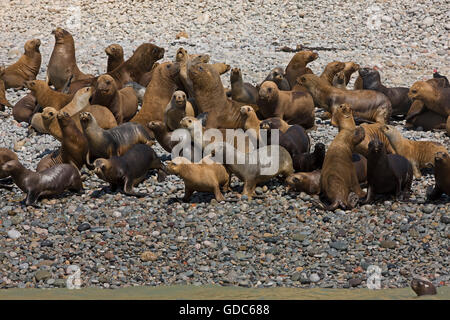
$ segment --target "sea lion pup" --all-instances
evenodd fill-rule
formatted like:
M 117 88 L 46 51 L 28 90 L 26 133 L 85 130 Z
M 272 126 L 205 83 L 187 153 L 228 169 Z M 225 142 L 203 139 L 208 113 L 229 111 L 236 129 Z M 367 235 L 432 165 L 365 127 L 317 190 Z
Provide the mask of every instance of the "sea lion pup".
M 346 89 L 346 76 L 343 70 L 339 72 L 334 76 L 332 83 L 333 86 L 340 89 Z
M 182 84 L 188 96 L 191 98 L 195 95 L 194 94 L 192 81 L 188 75 L 188 69 L 192 64 L 201 63 L 208 63 L 210 58 L 209 55 L 189 55 L 187 51 L 181 47 L 176 52 L 175 62 L 179 63 L 180 68 L 179 77 Z
M 367 157 L 368 153 L 368 145 L 371 140 L 379 140 L 383 142 L 386 147 L 388 153 L 395 153 L 395 152 L 386 136 L 381 130 L 381 124 L 377 123 L 371 124 L 364 123 L 359 126 L 364 128 L 365 133 L 365 137 L 363 141 L 355 147 L 355 152 L 359 153 L 366 157 Z M 331 123 L 333 126 L 337 126 L 339 130 L 344 129 L 352 130 L 356 129 L 356 125 L 353 116 L 353 112 L 349 104 L 342 104 L 335 108 L 332 116 Z
M 317 53 L 310 51 L 300 51 L 295 54 L 290 61 L 285 70 L 285 76 L 288 82 L 291 89 L 295 86 L 297 78 L 302 75 L 306 73 L 313 73 L 310 69 L 305 67 L 307 64 L 317 59 L 319 55 Z
M 16 153 L 6 148 L 0 148 L 0 179 L 3 179 L 8 177 L 9 175 L 9 173 L 3 171 L 1 167 L 2 167 L 2 165 L 9 161 L 14 160 L 18 160 Z
M 278 129 L 283 133 L 284 133 L 288 130 L 290 126 L 287 122 L 282 119 L 278 117 L 270 117 L 272 118 L 268 118 L 261 121 L 260 126 L 261 129 L 269 130 L 272 129 Z
M 117 68 L 117 67 L 125 61 L 124 59 L 124 55 L 122 46 L 118 44 L 111 44 L 105 49 L 105 53 L 106 53 L 108 57 L 107 62 L 107 72 L 110 72 Z
M 0 79 L 0 111 L 4 111 L 5 110 L 5 106 L 8 107 L 12 107 L 12 106 L 8 101 L 6 98 L 5 90 L 5 86 L 4 81 Z M 0 72 L 1 74 L 1 70 Z
M 279 145 L 283 147 L 288 151 L 292 158 L 295 156 L 298 156 L 302 154 L 310 151 L 310 139 L 306 132 L 304 128 L 298 125 L 293 125 L 284 133 L 280 134 L 279 141 Z
M 0 77 L 4 82 L 6 89 L 13 88 L 23 88 L 25 81 L 34 80 L 39 72 L 41 64 L 41 56 L 39 48 L 41 43 L 40 39 L 34 39 L 26 42 L 24 46 L 24 53 L 17 62 L 7 67 L 6 68 L 3 73 Z
M 225 192 L 229 187 L 229 174 L 223 165 L 218 163 L 185 163 L 187 160 L 180 160 L 180 156 L 171 161 L 168 162 L 167 167 L 169 173 L 180 176 L 183 180 L 185 185 L 185 194 L 182 201 L 188 201 L 193 193 L 193 191 L 214 193 L 216 201 L 226 201 L 221 191 L 221 187 Z
M 180 69 L 179 70 L 179 63 L 165 62 L 156 67 L 153 74 L 152 79 L 147 88 L 144 95 L 143 105 L 139 112 L 129 121 L 136 122 L 142 125 L 146 125 L 150 121 L 156 120 L 163 121 L 164 117 L 164 111 L 171 99 L 173 94 L 179 86 L 179 81 L 178 77 Z
M 109 159 L 101 158 L 94 160 L 94 171 L 99 178 L 110 183 L 111 190 L 114 191 L 119 187 L 125 194 L 133 196 L 144 196 L 144 194 L 135 192 L 133 188 L 145 179 L 148 171 L 151 169 L 158 169 L 158 181 L 161 182 L 165 180 L 166 174 L 166 169 L 156 154 L 156 153 L 150 146 L 143 144 L 136 144 L 121 156 L 114 156 Z
M 78 169 L 70 164 L 59 164 L 38 173 L 25 168 L 18 160 L 12 160 L 2 165 L 2 169 L 10 174 L 14 182 L 26 195 L 25 204 L 28 205 L 34 205 L 40 197 L 44 197 L 58 195 L 67 190 L 78 192 L 83 189 L 81 178 Z
M 52 31 L 52 33 L 55 37 L 55 44 L 47 68 L 47 74 L 48 84 L 54 86 L 56 90 L 60 91 L 65 85 L 72 75 L 72 81 L 74 81 L 91 78 L 93 76 L 85 74 L 79 70 L 76 62 L 75 47 L 74 40 L 71 34 L 67 31 L 59 27 Z
M 321 170 L 315 170 L 311 172 L 301 172 L 295 173 L 291 175 L 286 178 L 286 182 L 288 186 L 287 189 L 288 193 L 292 189 L 298 192 L 304 192 L 310 195 L 315 195 L 320 193 L 320 180 Z
M 450 88 L 442 88 L 432 84 L 427 81 L 416 81 L 411 87 L 408 94 L 409 98 L 413 100 L 421 100 L 429 110 L 433 111 L 446 117 L 450 116 Z M 410 113 L 408 113 L 408 117 L 411 117 Z
M 114 79 L 106 73 L 98 78 L 92 95 L 91 102 L 93 104 L 101 105 L 107 107 L 113 114 L 118 125 L 132 118 L 138 109 L 138 100 L 134 92 L 133 88 L 128 87 L 118 90 Z
M 440 198 L 443 193 L 444 193 L 450 196 L 450 158 L 448 153 L 442 152 L 437 152 L 435 156 L 435 166 L 434 171 L 435 181 L 435 185 L 431 192 L 427 192 L 428 199 L 432 200 L 436 200 Z
M 180 121 L 186 116 L 190 116 L 195 117 L 194 110 L 191 103 L 187 99 L 186 95 L 183 91 L 177 90 L 173 94 L 171 99 L 169 103 L 166 107 L 164 113 L 164 123 L 169 130 L 171 131 L 175 130 L 180 127 Z
M 268 75 L 263 82 L 262 82 L 255 88 L 259 91 L 260 86 L 266 81 L 272 81 L 277 84 L 277 87 L 281 90 L 286 91 L 290 91 L 291 89 L 288 81 L 285 77 L 285 75 L 284 71 L 281 67 L 277 67 L 273 69 L 272 69 Z
M 123 155 L 127 151 L 135 144 L 141 143 L 151 145 L 154 143 L 148 131 L 142 125 L 135 123 L 125 123 L 109 130 L 105 130 L 100 127 L 91 113 L 87 112 L 82 112 L 80 115 L 80 120 L 83 131 L 88 141 L 89 150 L 87 156 L 87 163 L 90 164 L 89 159 L 106 158 Z
M 406 158 L 411 164 L 413 168 L 414 177 L 419 179 L 422 175 L 420 169 L 427 167 L 434 167 L 435 156 L 437 152 L 442 152 L 447 153 L 446 149 L 442 144 L 431 141 L 413 141 L 402 137 L 401 133 L 392 126 L 385 125 L 380 128 L 387 137 L 396 153 Z
M 314 148 L 314 152 L 297 153 L 292 156 L 293 167 L 296 172 L 309 172 L 313 171 L 317 169 L 321 169 L 322 167 L 325 156 L 325 145 L 322 143 L 317 143 Z
M 256 104 L 258 96 L 258 91 L 251 83 L 243 82 L 242 75 L 240 68 L 233 68 L 230 73 L 231 93 L 231 98 L 236 101 L 251 104 Z
M 314 101 L 309 93 L 289 91 L 280 91 L 275 83 L 271 81 L 265 81 L 262 85 L 259 91 L 259 96 L 258 101 L 259 111 L 264 118 L 275 117 L 279 117 L 286 121 L 289 124 L 297 124 L 303 126 L 306 130 L 315 126 Z
M 337 73 L 341 71 L 345 68 L 345 63 L 337 61 L 334 61 L 327 64 L 324 70 L 320 76 L 320 78 L 326 80 L 330 86 L 331 84 L 332 86 L 333 80 L 334 78 Z
M 361 68 L 359 71 L 359 75 L 361 76 L 363 83 L 363 89 L 372 90 L 376 91 L 381 92 L 386 95 L 389 99 L 391 103 L 392 108 L 392 112 L 391 116 L 406 116 L 411 105 L 412 101 L 409 99 L 408 94 L 409 89 L 405 87 L 401 87 L 389 88 L 385 86 L 381 83 L 380 75 L 379 71 L 371 68 Z
M 261 139 L 260 132 L 260 125 L 261 121 L 259 120 L 253 107 L 249 106 L 242 106 L 240 110 L 245 120 L 244 124 L 242 128 L 242 129 L 247 130 L 246 131 L 250 129 L 254 130 L 255 135 L 254 139 L 255 138 L 259 140 Z M 249 134 L 253 131 L 248 131 Z
M 322 196 L 330 202 L 330 205 L 324 207 L 325 210 L 334 210 L 339 207 L 345 210 L 351 209 L 355 207 L 359 199 L 365 197 L 366 193 L 362 191 L 358 179 L 355 167 L 352 160 L 353 148 L 364 139 L 364 129 L 360 127 L 354 130 L 341 129 L 330 145 L 326 154 L 321 172 L 320 184 Z
M 326 81 L 312 74 L 309 74 L 299 77 L 298 81 L 309 90 L 312 96 L 316 105 L 322 107 L 327 111 L 333 113 L 334 107 L 347 102 L 351 107 L 354 113 L 354 115 L 360 118 L 384 124 L 389 121 L 392 110 L 390 101 L 383 93 L 371 90 L 344 90 L 336 88 L 331 85 Z
M 345 86 L 347 86 L 350 81 L 352 74 L 360 69 L 360 65 L 351 61 L 349 62 L 345 62 L 345 66 L 343 70 L 342 71 L 344 72 L 345 76 Z
M 413 177 L 413 168 L 407 159 L 402 156 L 395 154 L 387 154 L 384 144 L 378 140 L 372 140 L 369 144 L 369 152 L 367 160 L 367 174 L 368 188 L 366 200 L 363 202 L 368 203 L 373 201 L 375 194 L 394 194 L 396 198 L 402 194 L 403 200 L 409 199 Z

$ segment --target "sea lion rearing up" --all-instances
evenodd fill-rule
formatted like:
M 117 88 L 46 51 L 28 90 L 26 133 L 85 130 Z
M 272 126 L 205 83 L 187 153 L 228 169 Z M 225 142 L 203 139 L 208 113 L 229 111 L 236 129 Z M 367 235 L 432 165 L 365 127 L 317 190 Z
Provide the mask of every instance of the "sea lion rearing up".
M 38 173 L 27 169 L 17 160 L 12 160 L 2 165 L 2 169 L 10 174 L 14 182 L 26 195 L 25 204 L 28 205 L 34 205 L 40 197 L 62 194 L 66 189 L 77 192 L 83 189 L 81 178 L 77 168 L 70 164 L 61 164 L 57 165 Z
M 316 105 L 322 107 L 327 111 L 332 113 L 335 107 L 344 103 L 348 103 L 356 116 L 368 120 L 384 124 L 388 123 L 392 111 L 391 102 L 383 93 L 371 90 L 345 90 L 334 87 L 326 81 L 312 74 L 307 74 L 298 78 L 299 83 L 307 88 L 311 94 Z
M 256 104 L 258 96 L 258 90 L 254 86 L 247 82 L 243 82 L 241 68 L 233 68 L 230 73 L 231 93 L 231 98 L 236 101 L 245 103 L 250 104 Z
M 26 42 L 24 46 L 24 53 L 17 62 L 5 68 L 2 75 L 0 77 L 4 82 L 6 89 L 13 88 L 23 88 L 25 81 L 34 80 L 39 72 L 41 64 L 41 56 L 39 48 L 41 43 L 40 39 L 34 39 Z
M 150 146 L 142 144 L 136 144 L 129 149 L 123 156 L 114 156 L 109 159 L 99 158 L 94 161 L 94 171 L 99 178 L 110 183 L 111 190 L 115 191 L 119 186 L 125 194 L 133 196 L 144 196 L 144 194 L 135 192 L 133 188 L 145 179 L 148 171 L 152 169 L 158 169 L 158 181 L 161 182 L 166 178 L 166 169 L 156 154 L 156 153 Z
M 310 51 L 300 51 L 295 54 L 291 59 L 285 70 L 285 76 L 288 82 L 291 89 L 293 89 L 296 84 L 296 79 L 300 76 L 306 73 L 313 73 L 310 69 L 306 67 L 307 64 L 317 59 L 319 55 L 317 53 Z
M 108 57 L 107 64 L 107 72 L 111 72 L 112 71 L 122 64 L 125 60 L 124 59 L 124 55 L 122 46 L 118 44 L 111 44 L 105 49 L 105 53 L 106 53 Z
M 88 159 L 109 158 L 113 156 L 118 156 L 122 155 L 134 145 L 139 143 L 146 144 L 150 146 L 154 143 L 146 128 L 139 124 L 135 123 L 125 123 L 109 130 L 105 130 L 98 126 L 97 122 L 91 113 L 87 112 L 82 112 L 80 115 L 80 120 L 83 131 L 88 141 L 89 149 L 87 156 L 87 163 L 92 164 Z

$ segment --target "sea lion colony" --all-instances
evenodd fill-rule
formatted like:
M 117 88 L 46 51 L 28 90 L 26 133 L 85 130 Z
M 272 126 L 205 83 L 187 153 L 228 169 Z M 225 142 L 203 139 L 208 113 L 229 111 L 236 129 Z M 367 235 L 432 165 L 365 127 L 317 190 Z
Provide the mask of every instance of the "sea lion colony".
M 313 204 L 327 210 L 355 208 L 358 204 L 374 201 L 376 194 L 390 195 L 407 201 L 412 179 L 420 177 L 422 168 L 431 168 L 436 177 L 436 187 L 427 194 L 430 202 L 444 194 L 450 195 L 447 182 L 450 171 L 448 149 L 437 141 L 413 141 L 406 139 L 389 124 L 391 118 L 406 118 L 408 127 L 449 131 L 450 115 L 450 88 L 447 79 L 436 72 L 431 80 L 415 82 L 410 88 L 388 88 L 381 84 L 380 72 L 375 68 L 362 68 L 355 62 L 332 61 L 317 75 L 306 65 L 320 57 L 316 52 L 304 51 L 297 52 L 286 67 L 274 66 L 266 79 L 256 86 L 244 81 L 245 76 L 239 68 L 222 63 L 210 64 L 208 54 L 191 54 L 182 48 L 178 49 L 175 61 L 159 61 L 164 57 L 165 49 L 149 43 L 141 44 L 127 60 L 120 45 L 112 44 L 105 49 L 108 61 L 108 73 L 96 76 L 85 74 L 76 66 L 74 37 L 67 31 L 58 27 L 54 32 L 55 44 L 47 69 L 46 81 L 36 79 L 41 62 L 39 38 L 26 41 L 24 55 L 11 66 L 0 67 L 0 108 L 12 107 L 15 120 L 28 122 L 33 130 L 52 135 L 61 142 L 61 147 L 42 159 L 35 172 L 24 167 L 10 149 L 0 149 L 1 186 L 11 190 L 10 178 L 27 195 L 25 205 L 35 204 L 39 197 L 60 194 L 66 190 L 83 192 L 81 171 L 84 166 L 112 185 L 111 190 L 120 187 L 125 194 L 140 197 L 145 195 L 133 191 L 133 187 L 148 177 L 148 170 L 158 169 L 158 181 L 162 182 L 167 174 L 179 175 L 185 183 L 185 201 L 195 191 L 213 193 L 218 201 L 227 201 L 220 189 L 230 191 L 230 179 L 234 173 L 244 184 L 243 196 L 252 199 L 256 185 L 276 177 L 287 186 L 287 191 L 321 195 L 320 201 Z M 170 140 L 173 130 L 196 122 L 203 123 L 203 129 L 254 129 L 257 134 L 250 137 L 259 142 L 261 129 L 280 129 L 280 146 L 267 146 L 268 150 L 279 149 L 279 171 L 269 175 L 258 174 L 260 163 L 237 165 L 216 163 L 208 156 L 196 164 L 178 157 L 169 162 L 167 168 L 158 158 L 150 146 L 157 140 L 168 152 L 175 146 Z M 312 150 L 308 131 L 315 130 L 315 108 L 323 108 L 332 125 L 339 127 L 339 132 L 327 148 L 319 142 Z M 31 93 L 12 106 L 6 101 L 5 88 L 29 88 Z M 220 76 L 231 69 L 231 90 L 223 87 Z M 355 71 L 359 74 L 354 88 L 346 87 Z M 224 154 L 234 146 L 222 144 Z M 244 148 L 244 159 L 254 156 Z M 199 148 L 204 149 L 207 144 L 201 143 Z

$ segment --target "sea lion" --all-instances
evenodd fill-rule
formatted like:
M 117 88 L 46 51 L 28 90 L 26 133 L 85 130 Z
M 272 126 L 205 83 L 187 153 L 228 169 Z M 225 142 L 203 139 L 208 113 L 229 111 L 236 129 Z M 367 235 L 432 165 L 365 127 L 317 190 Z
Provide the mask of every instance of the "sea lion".
M 312 152 L 297 153 L 292 156 L 293 167 L 296 172 L 309 172 L 313 171 L 317 169 L 321 169 L 322 167 L 325 156 L 325 145 L 322 143 L 317 143 L 314 148 L 314 151 Z
M 159 64 L 158 62 L 155 62 L 152 67 L 150 71 L 147 72 L 142 75 L 139 81 L 139 85 L 144 86 L 144 92 L 146 87 L 147 87 L 151 80 L 155 69 Z M 142 93 L 142 99 L 143 97 L 144 93 L 143 95 Z M 138 97 L 140 96 L 137 93 Z M 135 88 L 134 88 L 135 90 L 137 89 Z
M 53 85 L 57 91 L 61 91 L 72 76 L 72 81 L 82 80 L 93 77 L 80 71 L 77 65 L 76 60 L 74 39 L 70 33 L 59 27 L 52 31 L 55 38 L 55 44 L 47 68 L 47 79 L 48 85 Z
M 320 180 L 321 170 L 315 170 L 311 172 L 301 172 L 295 173 L 291 175 L 286 178 L 286 182 L 288 185 L 287 190 L 288 192 L 292 189 L 298 192 L 304 192 L 310 195 L 315 195 L 320 193 Z
M 365 135 L 364 140 L 355 147 L 355 152 L 359 153 L 366 157 L 367 157 L 368 153 L 368 145 L 371 140 L 379 140 L 385 144 L 388 153 L 395 153 L 395 152 L 386 136 L 381 130 L 382 124 L 376 123 L 370 124 L 364 123 L 359 126 L 364 127 Z M 356 129 L 356 125 L 353 116 L 353 112 L 349 104 L 340 104 L 334 111 L 332 116 L 331 123 L 333 126 L 337 126 L 339 130 L 343 129 L 347 129 L 352 130 Z
M 73 165 L 67 164 L 59 164 L 38 173 L 25 168 L 18 160 L 12 160 L 2 165 L 2 169 L 6 172 L 10 174 L 14 182 L 26 195 L 25 204 L 27 205 L 34 205 L 39 198 L 42 197 L 58 195 L 62 193 L 67 189 L 71 191 L 78 192 L 83 189 L 83 187 L 79 171 Z
M 362 155 L 358 153 L 353 153 L 352 156 L 352 161 L 355 168 L 357 175 L 358 181 L 361 185 L 367 182 L 367 158 Z
M 6 97 L 5 90 L 5 86 L 4 81 L 0 79 L 0 111 L 4 111 L 5 110 L 5 106 L 8 107 L 12 107 L 12 106 L 8 101 Z
M 295 86 L 297 78 L 302 75 L 311 71 L 306 68 L 307 64 L 317 59 L 319 55 L 317 53 L 310 51 L 300 51 L 295 54 L 291 59 L 285 70 L 285 76 L 288 82 L 291 89 Z
M 188 69 L 192 64 L 201 63 L 208 63 L 210 58 L 209 55 L 189 55 L 185 49 L 180 47 L 176 53 L 175 61 L 179 64 L 180 68 L 179 77 L 182 84 L 189 98 L 192 98 L 194 95 L 192 80 L 188 77 Z
M 166 169 L 158 157 L 156 153 L 150 146 L 143 144 L 136 144 L 121 156 L 114 156 L 109 159 L 101 158 L 94 160 L 94 171 L 99 178 L 110 183 L 111 190 L 114 191 L 119 187 L 125 194 L 133 196 L 144 196 L 144 194 L 135 192 L 133 188 L 145 179 L 148 171 L 151 169 L 158 169 L 158 181 L 161 182 L 166 178 Z
M 179 142 L 177 141 L 172 141 L 171 139 L 172 133 L 173 132 L 168 130 L 166 125 L 161 121 L 150 121 L 147 126 L 154 134 L 157 141 L 161 146 L 164 150 L 170 153 L 171 152 L 173 147 Z
M 297 124 L 303 126 L 306 130 L 315 126 L 314 101 L 309 93 L 290 91 L 280 91 L 275 83 L 270 81 L 266 81 L 262 85 L 259 91 L 258 103 L 259 111 L 264 118 L 275 117 L 279 117 L 286 121 L 289 124 Z
M 56 91 L 51 89 L 45 81 L 41 80 L 33 80 L 27 81 L 24 84 L 32 93 L 36 98 L 37 102 L 42 108 L 51 107 L 59 111 L 61 109 L 69 103 L 73 98 L 74 94 L 67 94 Z
M 290 126 L 287 122 L 282 119 L 278 117 L 273 117 L 262 120 L 260 124 L 260 128 L 268 130 L 273 129 L 278 129 L 283 133 L 284 133 L 288 130 Z
M 231 93 L 231 98 L 236 101 L 251 104 L 256 104 L 258 96 L 258 91 L 251 83 L 243 82 L 241 68 L 233 68 L 230 73 Z
M 35 97 L 30 93 L 26 95 L 15 104 L 13 108 L 12 112 L 14 119 L 18 122 L 26 122 L 30 123 L 31 122 L 31 118 L 37 111 L 38 113 L 41 108 L 37 103 L 37 101 Z
M 347 86 L 351 78 L 352 74 L 360 69 L 360 65 L 351 61 L 349 62 L 345 62 L 345 65 L 343 70 L 341 71 L 344 73 L 345 77 L 345 86 Z
M 402 137 L 401 133 L 392 126 L 385 125 L 380 128 L 387 137 L 396 153 L 406 158 L 411 164 L 413 168 L 414 177 L 419 179 L 422 175 L 420 169 L 427 167 L 434 167 L 435 156 L 437 152 L 442 152 L 447 153 L 446 149 L 442 144 L 431 141 L 413 141 Z
M 130 121 L 145 125 L 150 121 L 156 120 L 163 121 L 164 117 L 164 111 L 171 99 L 173 94 L 179 86 L 178 83 L 178 76 L 180 71 L 178 63 L 166 62 L 156 67 L 153 74 L 152 79 L 145 92 L 142 108 L 140 110 Z
M 435 185 L 431 192 L 427 194 L 428 199 L 432 200 L 436 200 L 440 198 L 440 196 L 444 193 L 450 196 L 450 158 L 448 153 L 442 152 L 437 152 L 435 156 L 435 166 L 434 171 L 435 181 Z
M 446 127 L 447 135 L 449 135 L 450 137 L 450 117 L 447 118 Z
M 344 210 L 353 209 L 356 205 L 358 200 L 366 196 L 366 193 L 362 191 L 358 179 L 355 167 L 352 160 L 353 148 L 365 138 L 364 129 L 360 127 L 354 130 L 341 129 L 330 145 L 326 154 L 322 168 L 320 182 L 322 195 L 331 203 L 323 208 L 327 210 L 334 210 L 340 207 Z
M 427 81 L 416 81 L 411 87 L 408 94 L 409 98 L 413 100 L 421 100 L 425 104 L 426 108 L 437 113 L 443 115 L 441 116 L 448 117 L 450 114 L 450 88 L 443 88 L 432 84 Z M 408 113 L 408 117 L 411 117 L 411 113 Z
M 173 94 L 171 99 L 164 111 L 164 122 L 167 128 L 171 131 L 175 130 L 180 127 L 180 121 L 186 116 L 190 116 L 195 117 L 194 110 L 191 103 L 187 99 L 186 95 L 183 91 L 177 90 Z
M 214 69 L 221 75 L 227 72 L 231 69 L 231 66 L 225 63 L 215 63 L 211 64 Z
M 320 76 L 320 78 L 328 82 L 329 85 L 332 85 L 333 81 L 334 78 L 337 73 L 345 69 L 345 63 L 337 61 L 334 61 L 327 64 L 324 70 Z
M 135 123 L 124 123 L 116 127 L 106 130 L 101 128 L 91 113 L 87 112 L 81 112 L 79 117 L 83 131 L 88 141 L 89 150 L 87 156 L 87 163 L 90 164 L 89 159 L 105 158 L 109 158 L 113 156 L 121 156 L 135 144 L 142 143 L 150 146 L 154 143 L 147 130 L 142 125 Z
M 260 86 L 266 81 L 272 81 L 277 84 L 277 87 L 281 90 L 286 91 L 290 91 L 291 89 L 288 81 L 285 77 L 285 75 L 284 71 L 281 67 L 277 67 L 273 69 L 272 69 L 268 75 L 263 82 L 255 88 L 259 91 Z
M 14 160 L 18 160 L 16 153 L 6 148 L 0 148 L 0 179 L 3 179 L 8 177 L 9 175 L 9 173 L 3 171 L 1 167 L 2 167 L 2 165 L 9 161 Z
M 411 287 L 415 293 L 419 296 L 426 295 L 436 295 L 437 293 L 436 287 L 428 279 L 421 277 L 415 277 L 411 282 Z
M 369 144 L 369 151 L 367 161 L 367 173 L 368 189 L 365 203 L 369 203 L 373 201 L 375 194 L 394 194 L 397 199 L 402 193 L 402 199 L 405 200 L 409 198 L 413 177 L 413 170 L 412 166 L 407 159 L 402 156 L 395 154 L 387 154 L 384 144 L 378 140 L 372 140 Z
M 33 39 L 27 41 L 24 46 L 24 53 L 17 62 L 9 66 L 5 69 L 0 77 L 4 82 L 6 89 L 13 88 L 23 88 L 25 81 L 34 80 L 39 72 L 41 64 L 41 56 L 39 48 L 41 43 L 40 39 Z
M 242 106 L 241 109 L 241 113 L 243 116 L 245 120 L 244 124 L 242 128 L 243 129 L 248 133 L 252 132 L 250 131 L 246 131 L 252 129 L 253 131 L 254 129 L 255 136 L 258 140 L 261 139 L 260 132 L 260 125 L 261 121 L 259 120 L 253 107 L 249 106 Z
M 363 83 L 363 89 L 372 90 L 376 91 L 381 92 L 386 95 L 389 99 L 391 103 L 392 108 L 392 112 L 391 116 L 406 116 L 411 106 L 412 101 L 409 99 L 408 94 L 409 89 L 405 87 L 401 87 L 389 88 L 385 86 L 381 83 L 380 74 L 377 70 L 369 68 L 361 68 L 359 71 L 359 75 L 361 76 Z
M 332 84 L 335 87 L 341 89 L 346 89 L 346 76 L 343 70 L 341 71 L 337 72 L 333 79 Z
M 437 70 L 438 69 L 434 69 L 433 72 L 433 79 L 442 79 L 444 82 L 444 87 L 450 87 L 450 83 L 447 77 L 443 75 L 440 74 Z
M 347 102 L 351 107 L 355 115 L 361 118 L 371 121 L 378 122 L 383 124 L 389 121 L 392 110 L 391 104 L 388 98 L 382 93 L 371 90 L 344 90 L 336 88 L 331 85 L 326 81 L 316 76 L 317 75 L 308 74 L 297 78 L 301 85 L 305 86 L 311 94 L 316 105 L 322 107 L 327 111 L 333 113 L 334 107 Z
M 107 107 L 113 114 L 116 120 L 117 124 L 121 124 L 132 118 L 138 109 L 138 100 L 132 88 L 128 87 L 118 90 L 115 82 L 113 78 L 107 74 L 98 77 L 92 96 L 90 103 L 100 105 Z
M 310 151 L 310 139 L 305 130 L 302 126 L 297 125 L 293 125 L 284 133 L 280 134 L 279 141 L 279 145 L 285 148 L 289 153 L 292 159 L 296 156 L 299 156 Z
M 124 55 L 122 46 L 118 44 L 111 44 L 105 49 L 105 53 L 106 53 L 108 57 L 107 64 L 107 72 L 113 71 L 115 69 L 126 60 L 124 60 Z
M 408 128 L 422 128 L 422 130 L 427 131 L 438 129 L 445 129 L 446 125 L 446 120 L 450 118 L 450 117 L 445 117 L 442 115 L 426 108 L 424 103 L 420 100 L 415 100 L 412 104 L 407 116 L 405 127 Z M 420 112 L 415 113 L 416 109 L 420 109 Z

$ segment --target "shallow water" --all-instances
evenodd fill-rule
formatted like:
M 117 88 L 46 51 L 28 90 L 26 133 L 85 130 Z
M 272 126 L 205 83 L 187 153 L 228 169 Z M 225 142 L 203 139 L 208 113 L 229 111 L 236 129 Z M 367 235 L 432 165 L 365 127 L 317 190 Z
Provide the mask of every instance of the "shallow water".
M 131 287 L 116 289 L 84 288 L 78 290 L 60 289 L 7 289 L 0 290 L 0 300 L 13 299 L 55 299 L 59 300 L 84 299 L 120 299 L 135 300 L 158 299 L 192 299 L 196 300 L 209 299 L 225 300 L 240 299 L 262 299 L 283 300 L 287 299 L 298 300 L 307 300 L 311 299 L 330 300 L 352 299 L 365 300 L 392 299 L 430 299 L 437 300 L 441 299 L 446 300 L 450 300 L 450 286 L 437 288 L 438 294 L 433 296 L 427 296 L 417 297 L 411 288 L 373 290 L 367 289 L 327 289 L 315 288 L 311 289 L 289 288 L 272 288 L 256 289 L 236 287 L 224 287 L 212 286 L 170 286 L 148 287 Z

